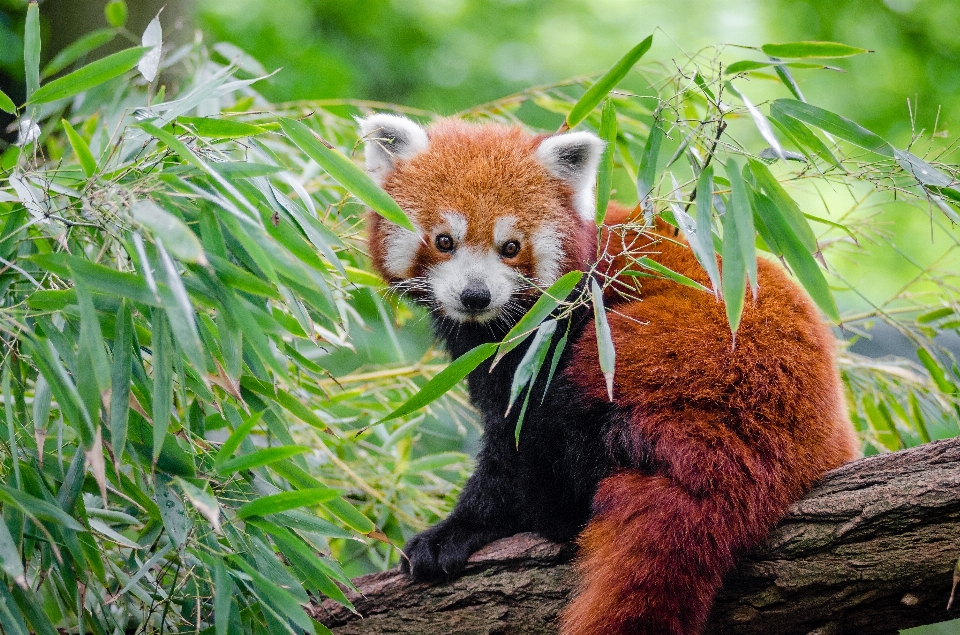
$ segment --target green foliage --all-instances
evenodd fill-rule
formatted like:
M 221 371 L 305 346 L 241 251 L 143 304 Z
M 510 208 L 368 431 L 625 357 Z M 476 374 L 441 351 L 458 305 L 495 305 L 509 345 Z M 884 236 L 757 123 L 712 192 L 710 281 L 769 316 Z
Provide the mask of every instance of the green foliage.
M 326 632 L 303 607 L 326 596 L 350 606 L 338 584 L 349 586 L 348 572 L 387 567 L 400 557 L 395 546 L 446 512 L 466 472 L 466 439 L 475 419 L 457 382 L 476 367 L 534 337 L 512 388 L 523 411 L 541 381 L 547 391 L 566 341 L 555 320 L 584 302 L 595 305 L 602 368 L 612 385 L 617 360 L 602 305 L 607 294 L 640 295 L 644 276 L 664 276 L 679 284 L 698 285 L 657 263 L 655 254 L 630 254 L 628 275 L 572 272 L 552 285 L 501 343 L 479 347 L 447 366 L 436 352 L 422 314 L 386 292 L 369 272 L 359 231 L 364 204 L 401 224 L 406 217 L 353 162 L 355 108 L 343 103 L 269 104 L 252 87 L 258 79 L 197 43 L 167 52 L 180 87 L 154 99 L 148 82 L 133 69 L 143 49 L 128 49 L 37 86 L 19 112 L 40 126 L 4 153 L 4 179 L 0 184 L 0 378 L 5 425 L 0 426 L 0 572 L 0 627 L 12 633 L 84 627 L 107 633 L 139 626 L 158 632 Z M 609 233 L 619 240 L 658 214 L 687 235 L 713 281 L 703 301 L 727 300 L 733 327 L 756 279 L 751 254 L 782 260 L 830 318 L 854 333 L 871 320 L 884 319 L 916 343 L 920 362 L 867 360 L 844 351 L 840 358 L 851 406 L 869 451 L 885 451 L 957 432 L 951 418 L 960 412 L 960 370 L 934 338 L 960 328 L 958 297 L 937 267 L 927 267 L 889 301 L 858 314 L 838 310 L 833 294 L 860 292 L 826 263 L 849 256 L 852 241 L 893 244 L 865 201 L 891 191 L 929 206 L 913 207 L 956 246 L 956 167 L 941 156 L 893 146 L 845 118 L 795 99 L 755 106 L 733 90 L 713 47 L 668 67 L 645 66 L 640 80 L 623 61 L 602 79 L 531 89 L 470 111 L 473 120 L 537 121 L 554 116 L 604 133 L 611 142 L 603 179 L 612 197 L 645 213 Z M 828 219 L 803 213 L 818 183 L 851 193 L 852 210 Z M 786 65 L 777 65 L 781 95 L 798 93 Z M 124 2 L 112 2 L 107 14 L 116 28 L 126 21 Z M 797 57 L 841 51 L 798 43 Z M 738 266 L 713 272 L 717 249 Z M 32 75 L 40 60 L 27 46 L 25 69 Z M 611 91 L 620 80 L 639 82 L 634 92 Z M 626 61 L 646 52 L 642 42 Z

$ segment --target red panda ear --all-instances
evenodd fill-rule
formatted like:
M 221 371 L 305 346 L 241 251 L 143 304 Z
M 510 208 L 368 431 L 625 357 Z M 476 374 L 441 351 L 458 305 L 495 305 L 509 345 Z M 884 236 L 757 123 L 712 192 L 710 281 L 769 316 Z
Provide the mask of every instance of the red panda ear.
M 400 116 L 388 114 L 375 114 L 363 119 L 357 119 L 360 129 L 361 137 L 365 143 L 366 165 L 367 172 L 378 184 L 382 184 L 385 178 L 393 169 L 396 159 L 409 159 L 427 148 L 428 140 L 425 130 L 410 119 Z
M 599 160 L 606 144 L 593 133 L 582 131 L 548 137 L 542 141 L 535 151 L 534 156 L 547 170 L 551 175 L 566 182 L 575 192 L 574 205 L 578 214 L 586 220 L 594 220 L 596 208 L 594 190 Z

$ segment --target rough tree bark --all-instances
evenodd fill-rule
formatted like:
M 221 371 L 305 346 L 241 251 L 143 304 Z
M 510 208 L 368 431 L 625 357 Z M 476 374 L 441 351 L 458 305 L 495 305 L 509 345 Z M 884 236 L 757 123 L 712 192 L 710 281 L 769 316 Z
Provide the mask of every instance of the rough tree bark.
M 715 605 L 706 633 L 799 635 L 894 634 L 900 629 L 960 617 L 960 610 L 945 610 L 952 583 L 952 571 L 960 552 L 960 438 L 861 460 L 829 473 L 809 495 L 791 507 L 786 517 L 761 546 L 730 573 Z M 397 570 L 365 576 L 354 581 L 362 593 L 351 598 L 363 619 L 329 600 L 313 609 L 314 616 L 339 635 L 370 634 L 555 634 L 555 619 L 575 587 L 574 547 L 548 542 L 532 534 L 522 534 L 490 544 L 472 557 L 464 576 L 450 583 L 431 585 L 415 584 Z

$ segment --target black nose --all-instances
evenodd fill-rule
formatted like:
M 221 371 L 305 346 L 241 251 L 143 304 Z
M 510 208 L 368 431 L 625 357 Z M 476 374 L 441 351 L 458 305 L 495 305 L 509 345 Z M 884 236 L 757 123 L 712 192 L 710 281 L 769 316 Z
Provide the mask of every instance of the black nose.
M 479 312 L 485 309 L 489 306 L 491 299 L 491 294 L 486 284 L 481 281 L 471 281 L 465 289 L 461 293 L 460 300 L 465 309 L 472 312 Z

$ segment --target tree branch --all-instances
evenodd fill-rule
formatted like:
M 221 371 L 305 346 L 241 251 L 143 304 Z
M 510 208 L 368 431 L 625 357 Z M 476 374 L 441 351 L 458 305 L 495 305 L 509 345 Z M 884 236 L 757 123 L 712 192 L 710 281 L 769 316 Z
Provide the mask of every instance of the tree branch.
M 844 633 L 896 634 L 899 629 L 960 617 L 960 610 L 946 611 L 954 565 L 960 553 L 960 439 L 950 439 L 891 454 L 862 459 L 829 473 L 813 491 L 795 505 L 762 545 L 729 575 L 715 605 L 706 633 L 746 635 L 838 635 Z M 364 620 L 330 600 L 312 608 L 313 615 L 340 635 L 374 633 L 555 634 L 555 620 L 576 584 L 573 546 L 552 543 L 532 534 L 521 534 L 491 544 L 472 556 L 464 576 L 447 584 L 415 584 L 396 570 L 364 576 L 354 581 L 363 594 L 351 598 Z

